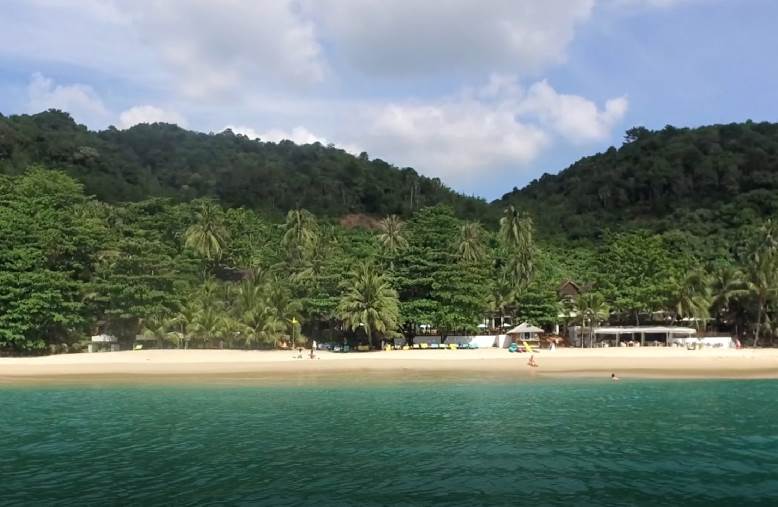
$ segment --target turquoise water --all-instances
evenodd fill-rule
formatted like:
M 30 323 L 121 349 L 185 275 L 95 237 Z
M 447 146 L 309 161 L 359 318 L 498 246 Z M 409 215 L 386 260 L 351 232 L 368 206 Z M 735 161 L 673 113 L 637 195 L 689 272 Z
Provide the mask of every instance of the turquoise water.
M 223 505 L 681 505 L 777 505 L 778 489 L 778 381 L 624 381 L 614 384 L 598 381 L 449 381 L 305 384 L 290 387 L 265 385 L 104 387 L 7 387 L 0 389 L 0 505 L 190 505 L 219 503 Z

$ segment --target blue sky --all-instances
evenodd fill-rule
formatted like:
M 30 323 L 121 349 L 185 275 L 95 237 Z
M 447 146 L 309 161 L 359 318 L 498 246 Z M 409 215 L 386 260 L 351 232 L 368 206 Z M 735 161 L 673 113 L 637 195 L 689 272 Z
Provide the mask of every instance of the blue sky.
M 778 114 L 778 66 L 774 65 L 778 34 L 773 25 L 778 16 L 778 2 L 767 0 L 431 0 L 224 0 L 169 0 L 161 2 L 122 0 L 5 0 L 0 21 L 0 113 L 30 113 L 53 107 L 70 111 L 78 121 L 98 130 L 112 124 L 123 129 L 140 122 L 169 121 L 197 130 L 218 132 L 228 127 L 262 140 L 333 143 L 355 153 L 362 152 L 443 180 L 459 191 L 492 199 L 547 172 L 557 172 L 579 158 L 620 144 L 625 130 L 638 124 L 657 129 L 667 124 L 689 126 L 749 119 L 775 121 Z

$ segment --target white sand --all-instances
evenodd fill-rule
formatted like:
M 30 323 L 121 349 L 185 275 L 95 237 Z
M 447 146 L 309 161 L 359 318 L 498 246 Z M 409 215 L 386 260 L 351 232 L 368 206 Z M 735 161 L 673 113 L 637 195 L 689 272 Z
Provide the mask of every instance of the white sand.
M 459 350 L 418 350 L 339 354 L 319 351 L 317 359 L 296 359 L 296 353 L 288 351 L 182 350 L 156 350 L 73 354 L 26 358 L 0 358 L 0 381 L 5 384 L 34 380 L 72 380 L 97 377 L 130 380 L 164 376 L 196 379 L 204 375 L 229 376 L 240 374 L 273 377 L 298 376 L 302 374 L 328 375 L 337 373 L 368 374 L 372 372 L 386 374 L 404 374 L 409 372 L 462 374 L 494 374 L 524 376 L 609 376 L 612 371 L 622 377 L 697 378 L 778 378 L 778 349 L 705 349 L 696 351 L 674 348 L 637 348 L 583 349 L 558 349 L 554 351 L 542 351 L 534 355 L 539 367 L 533 369 L 527 365 L 528 354 L 511 353 L 503 349 Z

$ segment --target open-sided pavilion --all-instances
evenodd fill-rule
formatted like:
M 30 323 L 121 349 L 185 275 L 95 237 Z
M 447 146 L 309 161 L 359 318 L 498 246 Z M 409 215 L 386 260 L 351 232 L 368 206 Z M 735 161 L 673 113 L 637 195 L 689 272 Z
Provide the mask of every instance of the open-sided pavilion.
M 639 341 L 642 347 L 646 344 L 647 335 L 651 341 L 658 342 L 662 342 L 666 345 L 670 343 L 673 338 L 689 338 L 697 332 L 694 328 L 680 327 L 656 326 L 633 326 L 629 327 L 598 327 L 593 330 L 595 344 L 598 344 L 606 340 L 614 340 L 617 347 L 623 336 L 629 335 L 629 340 L 635 342 Z

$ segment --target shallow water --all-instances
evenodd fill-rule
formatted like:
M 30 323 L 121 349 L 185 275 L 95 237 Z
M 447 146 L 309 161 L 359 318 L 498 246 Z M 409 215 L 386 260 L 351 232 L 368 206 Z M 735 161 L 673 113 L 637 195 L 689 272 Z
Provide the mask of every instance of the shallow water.
M 778 492 L 778 381 L 623 381 L 619 383 L 579 379 L 545 381 L 505 380 L 483 381 L 464 379 L 363 382 L 359 379 L 331 384 L 298 382 L 293 386 L 232 382 L 228 385 L 109 386 L 42 386 L 0 388 L 0 505 L 208 504 L 251 505 L 566 505 L 774 505 Z

